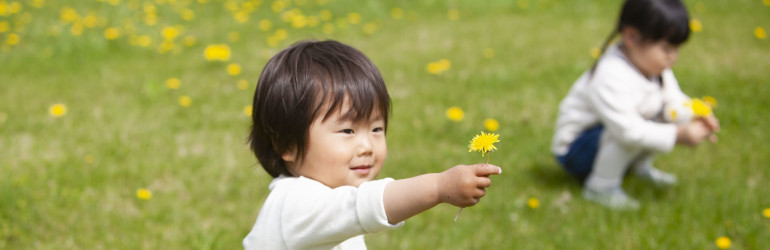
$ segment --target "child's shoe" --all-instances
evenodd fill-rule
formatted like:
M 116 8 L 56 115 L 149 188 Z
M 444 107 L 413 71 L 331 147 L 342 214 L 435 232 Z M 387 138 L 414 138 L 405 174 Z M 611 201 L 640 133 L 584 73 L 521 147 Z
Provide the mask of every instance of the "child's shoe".
M 651 166 L 643 168 L 636 172 L 636 176 L 642 179 L 650 182 L 654 185 L 658 187 L 669 187 L 677 185 L 677 178 L 674 174 L 668 173 L 658 169 Z
M 618 187 L 605 190 L 594 190 L 586 186 L 583 190 L 582 196 L 586 199 L 592 201 L 611 209 L 616 210 L 637 210 L 640 206 L 639 202 L 635 199 L 630 197 L 624 192 L 622 188 Z

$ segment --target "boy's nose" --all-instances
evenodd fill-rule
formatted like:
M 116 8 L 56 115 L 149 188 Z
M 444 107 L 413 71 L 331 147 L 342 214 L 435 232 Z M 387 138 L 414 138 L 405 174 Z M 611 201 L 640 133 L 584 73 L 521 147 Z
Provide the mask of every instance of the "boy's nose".
M 362 136 L 359 140 L 357 151 L 358 155 L 370 154 L 372 151 L 372 142 L 371 138 L 368 137 L 370 136 Z

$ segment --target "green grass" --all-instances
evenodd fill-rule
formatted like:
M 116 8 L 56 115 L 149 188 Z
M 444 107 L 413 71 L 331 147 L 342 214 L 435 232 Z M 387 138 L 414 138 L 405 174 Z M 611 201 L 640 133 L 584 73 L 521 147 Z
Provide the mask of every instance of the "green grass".
M 500 122 L 501 143 L 489 162 L 504 167 L 480 205 L 465 209 L 457 222 L 452 221 L 458 208 L 444 204 L 408 220 L 403 228 L 367 236 L 370 249 L 715 249 L 718 236 L 730 237 L 733 249 L 770 249 L 770 219 L 761 214 L 770 204 L 770 150 L 767 146 L 770 107 L 767 69 L 770 40 L 754 38 L 754 27 L 770 28 L 770 8 L 761 1 L 686 1 L 692 16 L 703 22 L 703 31 L 692 35 L 674 68 L 683 90 L 693 96 L 713 95 L 720 103 L 715 111 L 723 126 L 719 143 L 679 149 L 659 158 L 656 165 L 681 177 L 679 186 L 666 190 L 655 189 L 635 179 L 627 179 L 623 187 L 644 205 L 636 212 L 613 212 L 581 199 L 580 185 L 561 170 L 548 152 L 558 104 L 576 78 L 593 63 L 588 50 L 599 45 L 614 24 L 619 1 L 567 1 L 545 0 L 513 1 L 329 1 L 324 6 L 313 0 L 294 1 L 288 6 L 310 16 L 329 9 L 334 18 L 315 27 L 294 29 L 271 10 L 272 1 L 262 1 L 245 24 L 237 23 L 223 1 L 155 1 L 159 24 L 144 26 L 144 1 L 123 0 L 116 6 L 97 1 L 47 1 L 38 9 L 21 0 L 21 11 L 0 16 L 11 28 L 0 36 L 0 249 L 237 249 L 255 221 L 271 178 L 260 168 L 244 142 L 250 124 L 242 109 L 249 105 L 260 70 L 270 55 L 300 39 L 334 39 L 353 45 L 369 56 L 380 68 L 393 98 L 393 112 L 388 134 L 390 156 L 380 177 L 403 178 L 485 160 L 465 149 L 469 139 L 483 129 L 483 119 L 494 118 Z M 90 12 L 106 22 L 75 36 L 69 34 L 70 25 L 59 20 L 64 6 L 74 8 L 82 17 Z M 133 23 L 136 35 L 148 35 L 153 41 L 149 48 L 132 45 L 129 33 L 109 42 L 102 34 L 106 27 L 122 27 L 125 22 Z M 164 26 L 183 25 L 177 53 L 160 54 L 156 49 Z M 229 62 L 208 62 L 202 57 L 206 45 L 227 43 L 233 52 Z M 425 65 L 439 59 L 451 60 L 451 69 L 440 76 L 426 73 Z M 447 120 L 444 111 L 453 105 L 465 110 L 465 118 L 460 123 Z M 278 28 L 287 29 L 289 36 L 274 48 L 265 41 Z M 67 114 L 57 118 L 48 115 L 49 105 L 65 103 Z M 182 80 L 181 89 L 168 90 L 163 83 L 173 76 Z M 236 77 L 226 74 L 228 63 L 239 63 L 244 71 Z M 182 7 L 195 11 L 195 20 L 183 21 L 177 13 Z M 274 27 L 267 33 L 256 28 L 260 19 L 271 19 Z M 139 200 L 135 194 L 141 187 L 153 191 L 151 200 Z M 351 11 L 361 14 L 361 23 L 351 24 L 345 21 Z M 181 39 L 191 34 L 198 40 L 192 47 L 181 46 Z M 182 95 L 193 98 L 191 107 L 181 107 L 176 101 Z M 20 35 L 19 43 L 12 46 L 6 43 L 10 31 Z M 404 10 L 403 19 L 393 19 L 390 12 L 395 6 Z M 320 26 L 326 23 L 336 24 L 334 33 L 325 35 Z M 453 22 L 446 17 L 449 9 L 459 10 L 459 19 Z M 537 198 L 541 205 L 533 210 L 526 205 L 528 199 Z M 243 79 L 250 83 L 248 90 L 237 89 L 236 81 Z M 378 27 L 371 35 L 362 30 L 367 22 Z M 482 56 L 486 47 L 495 50 L 493 59 Z M 241 36 L 236 42 L 227 38 L 232 31 Z M 529 3 L 524 10 L 517 3 Z

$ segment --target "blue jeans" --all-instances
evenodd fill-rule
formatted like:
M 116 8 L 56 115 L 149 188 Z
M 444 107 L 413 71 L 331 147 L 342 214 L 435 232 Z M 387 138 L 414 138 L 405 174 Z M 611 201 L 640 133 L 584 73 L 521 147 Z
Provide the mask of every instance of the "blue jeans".
M 593 166 L 599 147 L 599 143 L 603 130 L 603 125 L 598 125 L 582 132 L 574 142 L 570 146 L 568 152 L 564 155 L 558 156 L 557 154 L 556 158 L 563 168 L 570 174 L 576 177 L 582 181 L 591 173 Z

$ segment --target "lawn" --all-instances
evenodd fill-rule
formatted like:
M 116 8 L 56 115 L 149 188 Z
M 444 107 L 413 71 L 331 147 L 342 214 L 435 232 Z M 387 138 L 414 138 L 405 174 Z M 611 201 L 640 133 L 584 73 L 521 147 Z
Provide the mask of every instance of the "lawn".
M 504 169 L 479 205 L 464 209 L 457 222 L 453 220 L 458 208 L 443 204 L 410 219 L 399 229 L 366 236 L 370 249 L 718 249 L 717 239 L 726 236 L 732 249 L 770 249 L 770 150 L 768 139 L 770 41 L 765 30 L 770 29 L 770 0 L 686 0 L 696 30 L 682 49 L 674 71 L 684 91 L 694 97 L 713 96 L 719 101 L 714 111 L 722 123 L 718 144 L 705 143 L 697 148 L 678 147 L 670 154 L 659 157 L 656 166 L 679 175 L 680 185 L 670 189 L 655 189 L 636 179 L 627 177 L 623 187 L 643 204 L 638 212 L 611 211 L 580 198 L 581 185 L 559 169 L 549 150 L 558 103 L 578 76 L 594 62 L 591 51 L 599 46 L 614 25 L 620 2 L 615 0 L 366 1 L 340 0 L 96 0 L 90 1 L 0 0 L 0 249 L 236 249 L 252 227 L 271 180 L 245 145 L 250 122 L 247 112 L 261 68 L 272 55 L 296 41 L 306 39 L 336 39 L 365 52 L 381 70 L 394 103 L 388 131 L 389 157 L 380 177 L 405 178 L 424 173 L 442 171 L 455 165 L 485 162 L 478 153 L 468 153 L 467 142 L 485 128 L 485 119 L 496 119 L 501 142 L 488 160 Z M 464 116 L 458 121 L 448 119 L 446 112 L 451 107 L 462 109 Z M 431 71 L 429 65 L 441 61 L 445 71 Z

